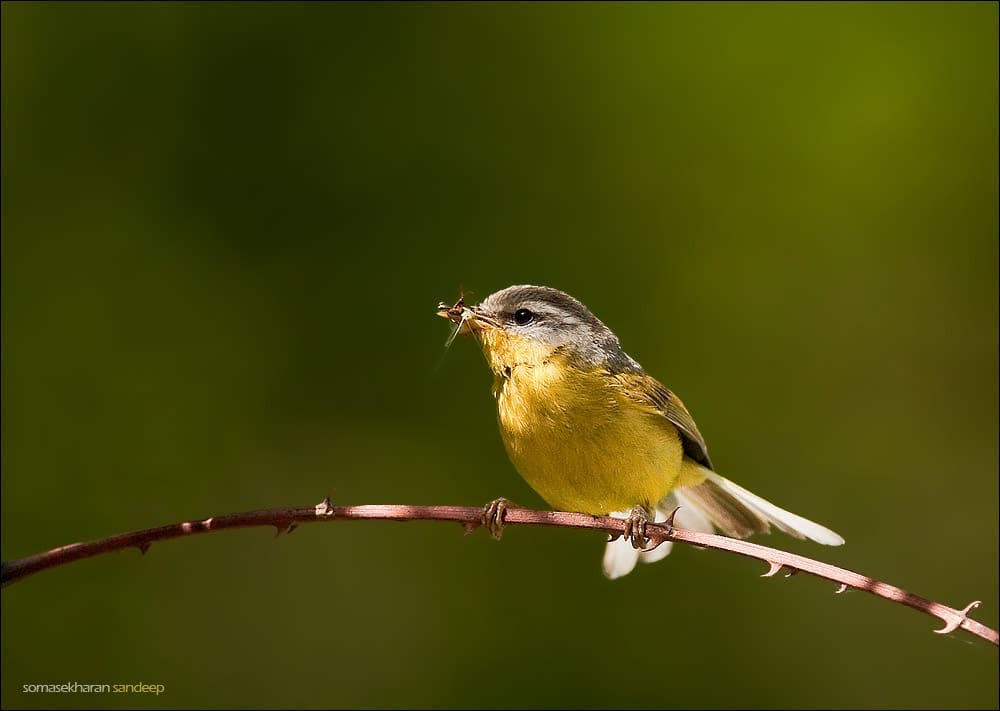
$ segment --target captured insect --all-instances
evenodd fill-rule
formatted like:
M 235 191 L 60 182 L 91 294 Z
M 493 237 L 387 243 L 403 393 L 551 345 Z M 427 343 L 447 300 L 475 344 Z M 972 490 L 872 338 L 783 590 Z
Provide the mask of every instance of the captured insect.
M 446 348 L 450 347 L 468 319 L 474 316 L 474 312 L 465 305 L 465 293 L 461 292 L 458 300 L 454 305 L 450 306 L 444 302 L 440 302 L 437 311 L 438 315 L 451 321 L 455 324 L 454 328 L 448 337 L 445 343 Z

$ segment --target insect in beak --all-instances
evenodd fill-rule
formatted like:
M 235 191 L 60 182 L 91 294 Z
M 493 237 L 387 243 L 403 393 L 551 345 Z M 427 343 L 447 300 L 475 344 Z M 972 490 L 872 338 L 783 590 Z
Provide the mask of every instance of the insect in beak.
M 468 318 L 466 312 L 471 313 L 471 310 L 466 307 L 464 301 L 464 292 L 455 304 L 450 306 L 443 302 L 439 303 L 437 314 L 442 317 L 450 320 L 454 323 L 458 324 Z
M 448 348 L 453 343 L 455 339 L 463 330 L 470 319 L 474 319 L 476 315 L 473 310 L 465 306 L 463 293 L 455 304 L 450 306 L 443 302 L 439 304 L 437 312 L 438 315 L 451 321 L 456 325 L 446 342 L 444 347 Z

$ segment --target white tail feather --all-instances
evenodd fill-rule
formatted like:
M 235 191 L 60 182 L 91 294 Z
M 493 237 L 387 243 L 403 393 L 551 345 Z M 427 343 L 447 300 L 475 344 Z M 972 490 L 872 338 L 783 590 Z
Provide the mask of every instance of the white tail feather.
M 639 558 L 639 551 L 632 546 L 630 541 L 621 537 L 606 544 L 602 565 L 605 576 L 613 580 L 628 574 L 635 566 Z M 609 515 L 620 518 L 627 518 L 628 513 L 616 512 Z
M 825 545 L 842 545 L 845 541 L 840 535 L 821 525 L 785 510 L 752 493 L 736 484 L 710 470 L 702 468 L 701 473 L 733 497 L 779 529 L 791 535 L 800 535 Z

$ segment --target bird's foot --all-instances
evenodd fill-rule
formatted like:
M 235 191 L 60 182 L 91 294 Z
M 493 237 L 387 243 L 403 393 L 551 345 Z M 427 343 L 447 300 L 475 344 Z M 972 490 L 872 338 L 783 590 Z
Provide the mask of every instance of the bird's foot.
M 504 518 L 507 509 L 512 503 L 505 498 L 501 497 L 491 502 L 484 507 L 481 522 L 495 540 L 500 540 L 505 527 Z
M 644 507 L 638 505 L 632 508 L 625 520 L 623 532 L 623 537 L 630 542 L 633 548 L 641 550 L 646 548 L 649 543 L 649 540 L 646 535 L 646 526 L 650 519 L 650 512 Z

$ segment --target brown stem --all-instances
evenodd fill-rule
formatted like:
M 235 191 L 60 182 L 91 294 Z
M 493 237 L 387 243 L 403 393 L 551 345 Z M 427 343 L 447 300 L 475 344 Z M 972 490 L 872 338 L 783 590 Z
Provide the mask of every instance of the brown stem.
M 5 586 L 41 571 L 93 556 L 134 547 L 145 553 L 152 543 L 190 535 L 230 529 L 258 526 L 275 526 L 281 534 L 302 523 L 345 519 L 422 520 L 453 521 L 462 524 L 468 533 L 481 525 L 482 509 L 474 507 L 386 505 L 332 506 L 328 499 L 315 506 L 300 508 L 278 508 L 225 515 L 125 533 L 94 541 L 72 544 L 1 564 L 0 581 Z M 959 610 L 923 598 L 896 587 L 850 571 L 801 556 L 733 538 L 675 528 L 668 525 L 649 523 L 646 532 L 654 544 L 673 541 L 730 552 L 764 561 L 770 566 L 764 576 L 772 576 L 784 568 L 790 573 L 799 571 L 839 583 L 838 593 L 852 587 L 910 607 L 942 620 L 944 626 L 936 631 L 943 634 L 962 629 L 998 646 L 998 632 L 968 617 L 968 613 L 980 603 L 974 602 Z M 622 519 L 558 511 L 540 511 L 511 507 L 506 510 L 504 523 L 513 524 L 596 529 L 619 535 L 623 532 Z

